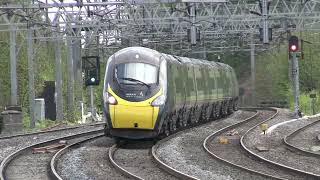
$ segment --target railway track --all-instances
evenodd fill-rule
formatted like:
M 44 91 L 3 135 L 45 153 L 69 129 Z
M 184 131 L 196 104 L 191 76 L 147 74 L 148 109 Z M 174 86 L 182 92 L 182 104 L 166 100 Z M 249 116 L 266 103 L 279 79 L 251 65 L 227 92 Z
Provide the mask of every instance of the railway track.
M 312 156 L 316 158 L 319 158 L 320 156 L 320 154 L 297 146 L 294 144 L 290 142 L 293 138 L 304 131 L 305 131 L 310 128 L 318 124 L 320 124 L 320 119 L 319 119 L 295 131 L 294 131 L 288 135 L 283 138 L 283 141 L 287 147 L 291 150 L 296 151 L 303 154 L 308 156 Z
M 166 164 L 171 161 L 167 158 L 163 159 L 163 155 L 161 155 L 163 151 L 159 149 L 161 145 L 170 140 L 175 138 L 171 136 L 160 141 L 154 146 L 152 148 L 152 155 L 159 167 L 168 173 L 171 174 L 179 179 L 230 179 L 230 176 L 226 175 L 219 175 L 219 173 L 227 173 L 229 170 L 233 172 L 231 174 L 243 172 L 243 170 L 235 170 L 224 165 L 225 164 L 220 164 L 220 161 L 214 162 L 213 160 L 209 160 L 206 153 L 202 155 L 201 152 L 197 152 L 193 155 L 190 154 L 190 157 L 195 157 L 191 160 L 197 162 L 190 162 L 186 161 L 189 157 L 182 157 L 182 159 L 185 163 L 189 163 L 192 165 L 181 165 L 173 163 Z M 240 121 L 229 120 L 228 119 L 217 121 L 210 122 L 217 125 L 210 125 L 212 129 L 211 131 L 215 129 L 218 130 L 221 128 L 225 127 L 230 124 L 234 124 Z M 244 172 L 241 176 L 242 178 L 251 179 L 264 179 L 265 176 L 255 175 L 251 175 L 250 173 Z M 184 132 L 179 132 L 173 136 L 178 136 L 178 139 L 182 138 L 184 139 L 183 133 L 188 133 L 189 132 L 193 134 L 193 129 L 189 129 Z M 207 165 L 209 162 L 209 166 L 203 167 L 202 165 L 198 166 L 197 163 L 203 163 L 205 160 Z M 194 131 L 198 131 L 198 128 L 203 129 L 204 126 L 194 127 Z M 251 111 L 255 112 L 255 110 L 253 109 L 242 108 L 247 111 Z M 250 115 L 250 119 L 258 115 L 255 113 L 254 115 Z M 188 148 L 190 148 L 196 144 L 191 144 L 193 145 L 188 145 Z M 212 172 L 215 174 L 207 174 L 207 172 Z M 216 172 L 216 167 L 220 167 L 217 172 Z M 188 169 L 184 169 L 185 166 L 189 166 Z M 239 173 L 238 176 L 234 176 L 239 179 Z M 199 141 L 202 140 L 200 135 Z M 203 144 L 199 143 L 199 147 Z M 199 150 L 204 151 L 200 147 Z M 191 153 L 187 151 L 183 153 Z M 240 122 L 244 121 L 242 118 Z M 192 167 L 193 171 L 189 168 Z M 202 176 L 201 173 L 205 173 Z M 208 136 L 203 136 L 204 138 Z M 171 143 L 169 143 L 169 148 Z M 187 148 L 183 146 L 182 148 Z M 174 156 L 170 158 L 175 158 Z
M 109 160 L 116 169 L 123 174 L 130 178 L 139 180 L 144 179 L 198 179 L 190 175 L 184 173 L 171 167 L 162 161 L 158 156 L 156 152 L 160 145 L 165 142 L 190 130 L 189 128 L 185 130 L 179 131 L 159 141 L 154 145 L 149 147 L 145 144 L 141 145 L 146 147 L 142 148 L 140 143 L 136 144 L 135 143 L 134 147 L 119 148 L 116 144 L 109 149 Z M 201 122 L 204 124 L 197 124 L 201 126 L 211 122 Z M 130 155 L 126 154 L 130 151 Z M 119 157 L 115 157 L 117 153 Z M 140 163 L 143 162 L 143 164 Z
M 54 149 L 61 140 L 73 143 L 78 141 L 84 138 L 95 136 L 98 134 L 103 134 L 105 129 L 98 129 L 100 130 L 87 131 L 87 132 L 70 135 L 53 139 L 38 143 L 22 148 L 6 157 L 2 162 L 0 166 L 0 176 L 1 180 L 14 179 L 39 179 L 43 180 L 46 179 L 50 179 L 53 177 L 52 174 L 48 173 L 48 165 L 53 155 Z M 49 148 L 45 150 L 43 147 Z M 49 150 L 49 153 L 45 152 Z
M 242 146 L 243 137 L 251 129 L 260 125 L 261 124 L 266 122 L 275 117 L 278 113 L 278 111 L 274 109 L 269 109 L 269 113 L 259 110 L 259 114 L 257 116 L 249 118 L 244 121 L 226 127 L 212 134 L 206 138 L 203 144 L 204 149 L 211 155 L 215 158 L 221 161 L 233 166 L 247 171 L 256 174 L 258 174 L 265 178 L 269 179 L 305 179 L 305 174 L 299 172 L 286 169 L 279 169 L 279 166 L 269 161 L 255 158 L 248 153 L 247 154 L 247 149 Z M 237 137 L 232 141 L 234 142 L 226 145 L 219 144 L 218 142 L 220 137 L 226 137 L 231 132 L 237 132 Z
M 25 133 L 16 134 L 12 135 L 0 136 L 0 140 L 7 139 L 15 138 L 17 137 L 28 136 L 39 135 L 47 133 L 59 132 L 61 131 L 72 130 L 81 128 L 91 126 L 102 126 L 106 124 L 105 122 L 100 122 L 96 123 L 86 124 L 77 125 L 69 127 L 60 128 L 56 129 L 51 129 L 57 127 L 53 127 L 46 130 L 42 130 L 37 132 Z
M 199 179 L 191 175 L 189 175 L 178 170 L 168 165 L 163 161 L 159 158 L 156 152 L 160 145 L 161 144 L 167 141 L 172 138 L 174 138 L 169 136 L 169 137 L 166 138 L 161 140 L 155 145 L 152 147 L 151 152 L 153 158 L 158 167 L 169 174 L 170 174 L 179 179 L 193 180 L 197 180 Z M 179 134 L 183 132 L 182 130 L 173 136 L 178 136 Z
M 252 139 L 247 137 L 250 132 L 251 134 L 253 130 L 257 130 L 261 124 L 271 120 L 275 115 L 262 121 L 253 126 L 247 128 L 244 132 L 241 137 L 240 142 L 241 149 L 245 152 L 251 156 L 253 156 L 251 158 L 256 160 L 256 162 L 260 162 L 261 163 L 256 163 L 255 167 L 259 167 L 257 166 L 262 163 L 266 165 L 264 169 L 262 169 L 258 172 L 277 179 L 319 179 L 320 176 L 316 174 L 296 168 L 282 164 L 264 157 L 258 154 L 260 153 L 255 150 L 255 152 L 252 147 L 250 148 L 246 146 L 245 139 L 248 141 L 252 141 Z M 287 158 L 292 156 L 293 157 L 298 155 L 292 151 L 289 156 L 288 154 L 283 155 Z M 259 136 L 260 132 L 256 134 Z M 280 153 L 282 152 L 278 152 L 276 153 Z
M 120 148 L 116 145 L 112 146 L 109 151 L 109 159 L 113 166 L 119 171 L 128 177 L 132 179 L 142 180 L 145 179 L 163 179 L 176 180 L 177 178 L 161 170 L 154 162 L 150 152 L 153 142 L 145 143 L 142 144 L 138 142 L 133 143 L 135 144 L 127 144 Z

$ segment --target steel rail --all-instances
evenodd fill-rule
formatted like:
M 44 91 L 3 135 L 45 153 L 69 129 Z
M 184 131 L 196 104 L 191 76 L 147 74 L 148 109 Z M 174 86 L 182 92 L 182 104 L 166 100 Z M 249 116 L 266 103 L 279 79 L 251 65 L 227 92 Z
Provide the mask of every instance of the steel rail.
M 267 121 L 271 119 L 278 114 L 278 110 L 277 113 L 272 117 L 254 126 L 248 130 L 247 131 L 240 139 L 240 144 L 245 151 L 254 157 L 263 161 L 271 164 L 280 168 L 293 172 L 300 173 L 306 176 L 306 178 L 308 177 L 314 179 L 319 179 L 320 177 L 320 175 L 314 174 L 314 173 L 301 170 L 295 168 L 279 163 L 276 162 L 263 157 L 255 153 L 247 147 L 246 147 L 244 143 L 244 139 L 251 131 Z
M 138 180 L 142 180 L 144 179 L 128 171 L 123 168 L 117 163 L 116 162 L 114 159 L 114 155 L 115 153 L 118 149 L 117 145 L 113 145 L 110 149 L 109 147 L 109 156 L 108 156 L 110 161 L 114 168 L 124 175 L 130 178 Z
M 211 122 L 212 121 L 208 121 L 206 122 L 199 122 L 188 127 L 189 128 L 184 128 L 177 132 L 165 138 L 158 141 L 156 145 L 152 146 L 151 151 L 152 157 L 155 162 L 159 168 L 163 170 L 163 171 L 180 179 L 194 180 L 198 180 L 198 178 L 188 175 L 173 168 L 167 165 L 158 158 L 156 154 L 156 149 L 158 149 L 158 146 L 164 142 L 190 130 L 196 127 L 204 126 L 206 124 Z M 109 149 L 109 159 L 112 165 L 119 171 L 126 176 L 130 178 L 141 180 L 144 179 L 128 171 L 123 168 L 118 164 L 116 162 L 114 159 L 114 154 L 117 150 L 118 148 L 116 144 Z
M 181 134 L 191 130 L 195 127 L 200 127 L 205 125 L 208 123 L 212 122 L 213 121 L 209 121 L 202 124 L 199 126 L 194 126 L 191 128 L 189 128 L 184 131 L 180 131 L 159 141 L 158 141 L 156 145 L 153 146 L 151 150 L 152 156 L 154 160 L 157 164 L 159 167 L 159 168 L 172 175 L 180 179 L 193 180 L 199 180 L 199 179 L 195 177 L 184 173 L 176 169 L 175 169 L 168 165 L 159 158 L 156 154 L 156 150 L 159 148 L 160 144 L 161 144 Z M 238 108 L 245 110 L 250 111 L 254 110 L 251 108 Z M 254 116 L 255 116 L 258 114 L 256 113 Z
M 66 130 L 70 130 L 84 127 L 89 126 L 98 126 L 107 124 L 104 122 L 97 122 L 99 123 L 86 124 L 76 125 L 74 126 L 61 128 L 57 129 L 53 129 L 44 131 L 40 131 L 27 133 L 22 133 L 13 135 L 3 136 L 0 137 L 0 140 L 13 138 L 18 137 L 34 135 L 42 134 L 46 133 L 57 132 Z
M 278 179 L 284 179 L 275 176 L 266 174 L 243 166 L 239 165 L 228 160 L 222 158 L 215 154 L 209 150 L 209 142 L 218 135 L 219 135 L 236 127 L 243 124 L 248 122 L 256 118 L 259 114 L 259 112 L 257 112 L 257 113 L 250 117 L 242 121 L 231 125 L 223 128 L 218 131 L 214 133 L 213 133 L 206 138 L 203 143 L 203 146 L 206 152 L 207 152 L 212 156 L 217 159 L 225 163 L 233 166 L 246 171 L 249 172 L 264 176 L 264 177 Z M 265 122 L 273 117 L 277 115 L 278 111 L 276 109 L 268 108 L 251 108 L 249 109 L 266 110 L 266 109 L 276 111 L 276 112 L 272 117 L 262 122 Z
M 156 150 L 159 148 L 160 144 L 161 144 L 175 137 L 180 134 L 185 133 L 185 131 L 181 131 L 177 133 L 167 137 L 157 142 L 151 149 L 152 156 L 155 162 L 158 166 L 159 168 L 168 173 L 180 179 L 191 180 L 199 180 L 199 179 L 195 177 L 184 173 L 178 170 L 171 167 L 162 161 L 156 154 Z
M 77 138 L 90 135 L 104 132 L 104 129 L 98 129 L 100 130 L 96 130 L 85 132 L 80 133 L 66 136 L 62 137 L 56 138 L 38 143 L 36 143 L 18 150 L 8 156 L 1 162 L 0 169 L 0 179 L 2 180 L 7 180 L 5 172 L 7 168 L 11 161 L 20 155 L 30 150 L 34 147 L 41 146 L 45 146 L 54 143 L 56 143 L 63 139 L 64 140 L 68 140 Z
M 315 153 L 311 151 L 305 150 L 294 145 L 295 144 L 289 143 L 290 139 L 291 139 L 299 133 L 305 130 L 310 127 L 314 126 L 315 124 L 320 123 L 320 119 L 317 120 L 291 133 L 283 138 L 283 142 L 287 147 L 288 148 L 291 150 L 293 150 L 297 151 L 306 155 L 310 155 L 318 158 L 320 157 L 320 155 L 319 153 Z
M 60 150 L 54 154 L 55 155 L 51 158 L 50 165 L 50 170 L 49 175 L 50 173 L 50 178 L 54 180 L 63 180 L 63 179 L 59 174 L 56 169 L 57 165 L 58 159 L 69 150 L 74 147 L 84 143 L 91 140 L 99 138 L 104 136 L 104 134 L 99 134 L 93 137 L 90 137 L 80 141 L 76 142 L 65 147 Z

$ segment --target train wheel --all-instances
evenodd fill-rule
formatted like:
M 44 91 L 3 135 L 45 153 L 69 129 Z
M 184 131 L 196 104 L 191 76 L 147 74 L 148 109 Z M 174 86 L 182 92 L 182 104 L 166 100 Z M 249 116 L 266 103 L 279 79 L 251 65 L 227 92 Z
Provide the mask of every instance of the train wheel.
M 177 127 L 178 125 L 177 129 L 179 129 L 183 128 L 183 115 L 182 115 L 178 118 L 177 122 L 178 120 Z
M 164 134 L 165 136 L 169 136 L 170 134 L 170 130 L 169 123 L 166 119 L 164 126 Z
M 233 110 L 236 111 L 238 110 L 238 99 L 235 99 L 233 102 Z
M 126 141 L 123 139 L 116 137 L 114 137 L 115 144 L 120 147 L 126 144 Z
M 227 100 L 224 105 L 224 111 L 223 114 L 225 118 L 228 114 L 228 108 L 229 104 Z
M 183 127 L 187 127 L 189 122 L 190 122 L 190 110 L 186 110 L 183 114 L 182 117 L 183 115 Z
M 204 122 L 207 121 L 207 114 L 208 106 L 204 106 L 201 112 L 200 118 L 201 117 L 200 119 Z
M 209 104 L 206 110 L 206 121 L 209 121 L 213 113 L 213 105 L 211 104 Z
M 170 130 L 172 133 L 176 131 L 177 129 L 178 116 L 177 113 L 174 113 L 172 117 L 171 116 L 170 126 Z
M 233 112 L 234 101 L 232 100 L 230 100 L 228 104 L 228 114 L 232 114 Z
M 199 120 L 197 116 L 197 111 L 195 111 L 192 116 L 192 117 L 194 124 L 198 123 Z
M 104 131 L 104 135 L 107 137 L 111 137 L 110 130 L 107 126 L 105 126 Z
M 221 111 L 221 107 L 219 103 L 217 103 L 215 107 L 215 116 L 217 120 L 220 116 L 222 114 L 220 113 Z
M 223 102 L 221 104 L 221 109 L 220 113 L 221 117 L 225 117 L 225 104 L 227 103 Z
M 201 119 L 202 109 L 198 107 L 199 108 L 196 108 L 194 113 L 195 123 L 199 123 L 197 122 L 201 121 Z
M 182 127 L 186 127 L 188 124 L 188 114 L 186 111 L 182 116 Z
M 170 123 L 170 128 L 169 131 L 170 129 L 170 134 L 174 133 L 177 129 L 176 124 L 176 122 L 174 121 L 170 121 L 169 125 Z

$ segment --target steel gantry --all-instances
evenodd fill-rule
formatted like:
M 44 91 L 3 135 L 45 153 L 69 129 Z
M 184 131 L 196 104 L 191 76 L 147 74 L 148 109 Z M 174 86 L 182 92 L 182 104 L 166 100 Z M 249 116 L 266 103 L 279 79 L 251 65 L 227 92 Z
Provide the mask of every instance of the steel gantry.
M 12 104 L 17 104 L 16 93 L 17 89 L 16 72 L 16 48 L 26 41 L 28 45 L 28 53 L 29 62 L 33 64 L 34 55 L 37 51 L 31 39 L 55 43 L 56 80 L 57 84 L 57 118 L 61 119 L 63 110 L 62 95 L 61 53 L 60 44 L 64 43 L 68 48 L 68 88 L 68 109 L 72 111 L 74 103 L 82 102 L 82 84 L 81 55 L 98 55 L 103 57 L 111 54 L 120 48 L 131 46 L 143 46 L 178 55 L 187 56 L 194 54 L 202 54 L 205 58 L 207 53 L 241 51 L 248 51 L 251 55 L 251 63 L 254 68 L 254 52 L 268 49 L 270 45 L 277 44 L 287 39 L 287 31 L 320 31 L 320 0 L 314 0 L 17 0 L 15 4 L 9 0 L 0 2 L 0 32 L 10 32 L 11 90 Z M 30 100 L 34 98 L 33 83 L 34 76 L 32 71 L 29 75 L 30 82 L 29 87 Z M 17 33 L 20 41 L 16 42 Z M 254 73 L 251 79 L 254 83 Z
M 29 25 L 35 26 L 35 30 L 39 29 L 38 38 L 54 38 L 47 35 L 57 30 L 62 37 L 68 36 L 81 39 L 82 45 L 86 44 L 86 47 L 109 50 L 123 46 L 141 45 L 156 48 L 164 48 L 173 45 L 177 54 L 185 52 L 204 48 L 208 51 L 227 50 L 235 50 L 249 47 L 251 34 L 255 35 L 255 43 L 259 44 L 259 28 L 264 28 L 267 21 L 267 28 L 272 28 L 273 40 L 289 30 L 293 31 L 310 30 L 315 30 L 319 29 L 320 13 L 320 2 L 312 0 L 228 0 L 224 3 L 211 3 L 207 0 L 125 0 L 121 1 L 93 0 L 38 0 L 31 4 L 2 4 L 0 8 L 3 25 L 14 25 L 21 29 L 25 29 Z

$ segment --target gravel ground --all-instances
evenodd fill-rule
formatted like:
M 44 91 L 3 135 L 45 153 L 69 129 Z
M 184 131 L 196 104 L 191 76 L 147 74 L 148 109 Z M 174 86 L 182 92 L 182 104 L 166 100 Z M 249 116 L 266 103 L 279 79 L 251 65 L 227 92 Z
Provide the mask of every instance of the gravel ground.
M 11 161 L 7 167 L 5 172 L 7 179 L 11 179 L 38 180 L 46 180 L 50 179 L 48 176 L 49 168 L 48 164 L 50 164 L 50 161 L 54 153 L 32 153 L 32 149 L 28 149 L 30 150 L 25 151 L 21 154 L 20 154 Z M 94 137 L 96 135 L 89 135 L 87 136 L 81 137 L 68 140 L 67 142 L 70 143 L 74 143 L 90 137 Z
M 66 130 L 51 132 L 44 133 L 32 135 L 28 135 L 15 137 L 11 138 L 0 139 L 0 161 L 1 161 L 7 156 L 24 147 L 37 143 L 65 136 L 79 133 L 84 132 L 101 129 L 101 126 L 95 126 L 97 127 L 89 126 L 84 126 L 80 128 Z
M 267 144 L 271 150 L 264 152 L 258 152 L 255 147 L 256 144 L 260 144 L 266 141 L 265 137 L 261 135 L 261 132 L 258 127 L 251 131 L 244 139 L 245 145 L 247 147 L 255 153 L 263 157 L 272 161 L 305 171 L 312 172 L 316 174 L 320 174 L 320 170 L 319 166 L 320 162 L 320 159 L 309 156 L 304 156 L 297 153 L 291 151 L 287 149 L 283 142 L 283 138 L 287 135 L 300 128 L 316 120 L 316 118 L 309 119 L 302 119 L 289 123 L 280 126 L 267 135 Z M 286 121 L 291 119 L 291 113 L 287 110 L 280 109 L 280 115 L 268 122 L 269 127 L 275 124 Z
M 170 166 L 182 172 L 200 179 L 214 179 L 218 180 L 245 179 L 265 179 L 258 175 L 248 173 L 247 171 L 240 170 L 233 167 L 225 164 L 213 158 L 203 149 L 202 145 L 205 138 L 214 132 L 228 125 L 230 125 L 245 119 L 253 115 L 253 112 L 242 111 L 238 111 L 234 113 L 234 114 L 227 118 L 211 122 L 207 124 L 187 130 L 183 133 L 179 134 L 175 137 L 160 145 L 156 152 L 160 159 Z
M 20 156 L 14 160 L 6 171 L 6 175 L 8 179 L 23 180 L 21 179 L 28 180 L 47 180 L 48 178 L 46 174 L 47 174 L 47 169 L 48 163 L 53 155 L 52 153 L 48 154 L 39 154 L 35 155 L 30 152 L 26 153 L 28 154 L 24 154 L 24 156 Z
M 238 141 L 234 141 L 235 143 L 231 143 L 226 145 L 220 144 L 218 139 L 221 135 L 217 134 L 214 138 L 209 146 L 209 150 L 221 158 L 229 161 L 241 166 L 267 174 L 287 179 L 303 179 L 306 177 L 303 175 L 294 173 L 290 171 L 286 171 L 282 170 L 275 166 L 273 166 L 268 163 L 262 161 L 258 161 L 250 156 L 248 156 L 247 152 L 243 149 Z M 251 128 L 269 117 L 275 113 L 273 112 L 261 111 L 260 110 L 261 114 L 253 120 L 252 120 L 241 125 L 237 127 L 232 131 L 237 132 L 240 137 Z M 222 135 L 227 137 L 228 136 L 225 131 Z M 229 132 L 231 131 L 226 131 Z
M 114 157 L 115 160 L 121 167 L 135 175 L 144 179 L 152 179 L 156 180 L 160 179 L 173 180 L 178 179 L 168 174 L 157 167 L 153 160 L 150 150 L 151 146 L 152 148 L 153 143 L 150 143 L 149 147 L 145 147 L 145 143 L 142 144 L 138 143 L 134 145 L 136 147 L 127 147 L 119 149 L 115 152 Z
M 69 152 L 61 156 L 59 160 L 58 159 L 57 169 L 62 178 L 66 180 L 90 180 L 88 179 L 97 180 L 108 180 L 106 179 L 115 180 L 119 180 L 128 179 L 119 172 L 115 170 L 111 164 L 108 159 L 108 154 L 109 148 L 114 144 L 113 140 L 109 138 L 104 137 L 85 143 L 80 147 L 73 149 Z
M 317 138 L 320 134 L 320 120 L 319 122 L 310 127 L 309 127 L 293 136 L 288 138 L 290 144 L 292 144 L 303 150 L 310 151 L 310 148 L 313 146 L 320 146 L 320 142 Z M 312 152 L 314 153 L 318 153 L 320 156 L 320 152 Z

